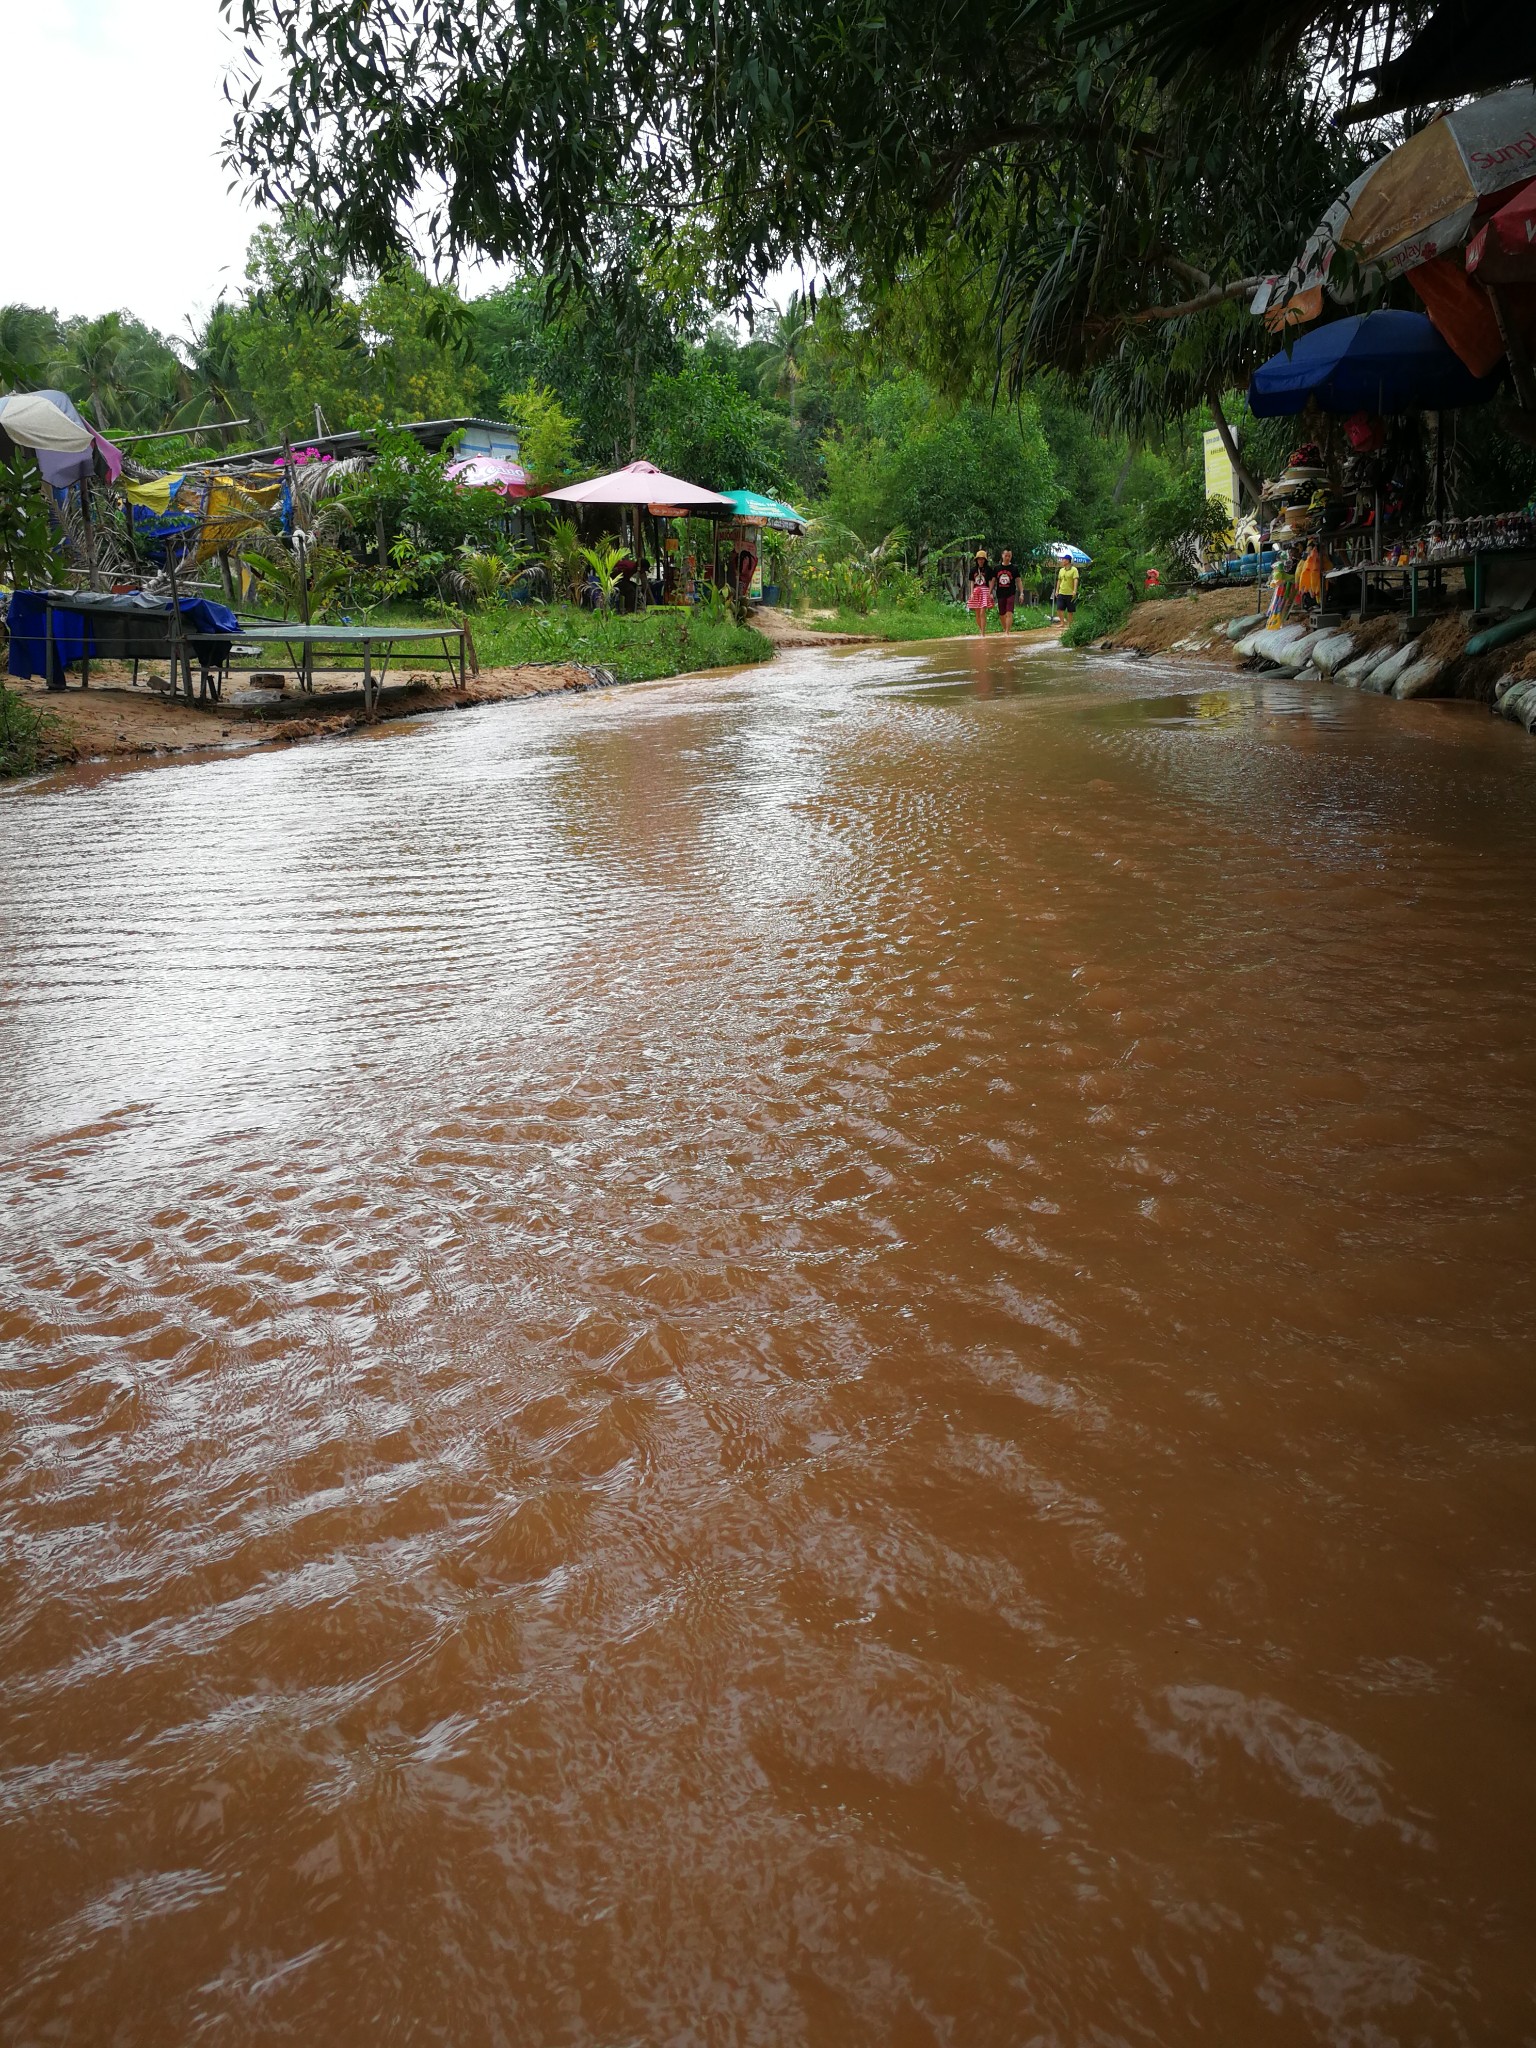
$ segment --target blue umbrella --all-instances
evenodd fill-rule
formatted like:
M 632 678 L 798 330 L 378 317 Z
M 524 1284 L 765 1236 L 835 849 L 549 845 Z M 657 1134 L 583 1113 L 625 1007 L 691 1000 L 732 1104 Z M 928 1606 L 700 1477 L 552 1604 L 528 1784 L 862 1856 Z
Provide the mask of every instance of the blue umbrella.
M 1051 545 L 1050 552 L 1056 560 L 1072 562 L 1080 566 L 1091 565 L 1092 557 L 1072 544 L 1059 543 Z
M 1294 415 L 1313 402 L 1322 412 L 1390 414 L 1413 410 L 1441 410 L 1488 402 L 1495 394 L 1498 378 L 1475 378 L 1423 314 L 1411 311 L 1383 310 L 1334 322 L 1300 336 L 1291 351 L 1271 358 L 1254 373 L 1249 386 L 1249 408 L 1257 416 Z

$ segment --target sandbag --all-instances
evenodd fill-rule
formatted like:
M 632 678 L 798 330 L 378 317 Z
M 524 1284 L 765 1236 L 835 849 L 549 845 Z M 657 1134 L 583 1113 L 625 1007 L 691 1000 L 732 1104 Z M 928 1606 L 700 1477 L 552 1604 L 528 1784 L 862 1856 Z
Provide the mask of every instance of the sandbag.
M 1288 625 L 1272 630 L 1266 627 L 1248 635 L 1237 643 L 1237 652 L 1246 658 L 1259 654 L 1273 662 L 1281 650 L 1306 634 L 1307 628 L 1302 625 Z
M 1360 681 L 1359 687 L 1364 691 L 1385 695 L 1390 695 L 1399 676 L 1413 665 L 1418 651 L 1414 642 L 1409 642 L 1403 647 L 1390 651 L 1386 658 L 1373 667 Z
M 1227 638 L 1234 643 L 1263 625 L 1266 615 L 1260 612 L 1246 615 L 1227 622 L 1223 629 Z
M 1310 631 L 1281 649 L 1277 659 L 1280 667 L 1295 673 L 1310 663 L 1313 649 L 1328 635 L 1317 631 Z
M 1373 671 L 1392 656 L 1394 650 L 1389 647 L 1377 647 L 1366 651 L 1336 671 L 1335 680 L 1354 688 L 1361 688 Z
M 1332 677 L 1344 663 L 1354 655 L 1354 643 L 1352 637 L 1347 633 L 1331 630 L 1324 633 L 1312 651 L 1311 660 L 1324 676 Z
M 1392 695 L 1400 701 L 1434 694 L 1445 663 L 1431 655 L 1426 655 L 1411 664 L 1398 675 L 1392 687 Z

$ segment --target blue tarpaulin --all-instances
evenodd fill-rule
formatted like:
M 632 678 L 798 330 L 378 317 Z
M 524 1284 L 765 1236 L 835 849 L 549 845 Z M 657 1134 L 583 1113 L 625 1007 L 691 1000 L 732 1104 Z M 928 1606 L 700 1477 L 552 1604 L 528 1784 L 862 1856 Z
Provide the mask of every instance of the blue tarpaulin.
M 1387 309 L 1334 322 L 1301 335 L 1289 353 L 1278 354 L 1255 371 L 1249 386 L 1249 407 L 1256 416 L 1298 415 L 1310 402 L 1326 413 L 1347 415 L 1359 412 L 1379 414 L 1448 409 L 1489 402 L 1497 391 L 1497 378 L 1475 378 L 1422 313 Z
M 155 626 L 170 615 L 170 600 L 134 594 L 112 595 L 78 592 L 79 606 L 55 606 L 52 627 L 56 666 L 69 667 L 88 657 L 123 658 L 131 651 L 152 658 L 162 653 L 153 631 L 131 647 L 124 636 L 126 624 L 144 622 Z M 9 631 L 8 671 L 15 677 L 46 676 L 47 625 L 45 592 L 18 589 L 11 594 L 7 616 Z M 230 638 L 240 631 L 236 614 L 226 606 L 203 597 L 181 598 L 180 609 L 189 638 Z

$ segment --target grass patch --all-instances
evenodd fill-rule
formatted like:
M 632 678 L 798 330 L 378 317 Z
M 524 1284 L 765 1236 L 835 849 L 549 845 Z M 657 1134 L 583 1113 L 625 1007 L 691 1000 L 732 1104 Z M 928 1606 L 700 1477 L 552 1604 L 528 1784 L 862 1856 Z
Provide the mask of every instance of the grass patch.
M 773 652 L 771 643 L 754 628 L 737 626 L 733 620 L 679 607 L 657 608 L 637 614 L 589 613 L 567 604 L 548 605 L 508 605 L 474 611 L 468 617 L 481 668 L 568 662 L 609 669 L 620 681 L 640 681 L 767 660 Z M 391 623 L 438 623 L 392 608 L 373 617 Z
M 24 775 L 34 772 L 43 760 L 45 741 L 58 723 L 51 715 L 38 709 L 24 697 L 0 684 L 0 778 Z
M 1086 646 L 1119 630 L 1129 619 L 1132 607 L 1131 595 L 1121 582 L 1117 581 L 1109 587 L 1094 591 L 1082 600 L 1071 624 L 1062 636 L 1062 645 L 1070 647 Z
M 876 607 L 866 614 L 842 610 L 829 618 L 809 618 L 803 622 L 814 631 L 857 634 L 897 642 L 954 636 L 976 632 L 969 609 L 960 604 L 934 600 L 915 606 Z M 1050 614 L 1047 607 L 1030 606 L 1017 609 L 1014 621 L 1015 632 L 1049 624 Z M 1000 631 L 995 612 L 989 615 L 988 634 Z

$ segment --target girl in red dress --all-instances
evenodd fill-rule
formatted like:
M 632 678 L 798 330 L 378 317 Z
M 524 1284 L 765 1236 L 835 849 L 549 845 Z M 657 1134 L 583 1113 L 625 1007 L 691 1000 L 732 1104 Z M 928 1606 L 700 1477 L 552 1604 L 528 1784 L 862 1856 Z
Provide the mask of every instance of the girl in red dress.
M 986 626 L 986 615 L 993 602 L 986 551 L 978 548 L 974 561 L 967 604 L 975 617 L 980 636 L 985 638 Z

